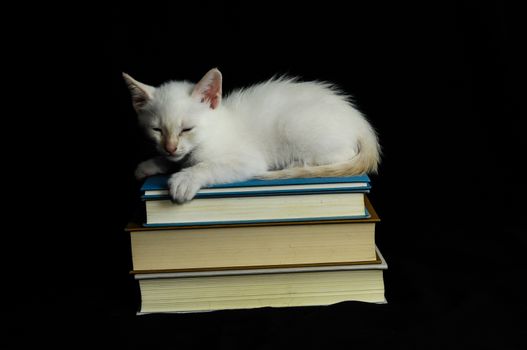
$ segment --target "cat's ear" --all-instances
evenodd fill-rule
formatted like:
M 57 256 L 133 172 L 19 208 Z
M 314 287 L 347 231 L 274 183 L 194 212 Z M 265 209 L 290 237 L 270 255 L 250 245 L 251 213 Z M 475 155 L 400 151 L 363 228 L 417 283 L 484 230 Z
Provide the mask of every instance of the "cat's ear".
M 132 98 L 132 102 L 134 107 L 137 112 L 144 107 L 148 101 L 152 99 L 155 89 L 154 87 L 138 82 L 129 75 L 125 73 L 122 73 L 124 79 L 130 91 Z
M 204 76 L 195 86 L 191 96 L 197 98 L 202 102 L 208 103 L 211 109 L 216 109 L 220 104 L 222 96 L 222 74 L 217 68 L 213 68 L 204 75 Z

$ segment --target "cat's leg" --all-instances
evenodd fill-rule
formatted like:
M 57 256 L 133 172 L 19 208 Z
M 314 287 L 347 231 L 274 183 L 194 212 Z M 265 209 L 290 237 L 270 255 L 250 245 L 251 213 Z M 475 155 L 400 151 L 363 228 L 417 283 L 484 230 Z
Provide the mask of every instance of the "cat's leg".
M 153 175 L 166 173 L 170 168 L 168 160 L 163 157 L 155 157 L 142 162 L 136 167 L 135 174 L 136 179 L 141 180 L 145 178 Z
M 172 175 L 168 181 L 169 190 L 171 198 L 176 202 L 181 203 L 191 200 L 201 188 L 208 185 L 247 180 L 265 171 L 265 166 L 262 164 L 257 164 L 253 161 L 249 161 L 245 162 L 238 160 L 235 164 L 231 163 L 207 163 L 203 162 L 187 168 Z

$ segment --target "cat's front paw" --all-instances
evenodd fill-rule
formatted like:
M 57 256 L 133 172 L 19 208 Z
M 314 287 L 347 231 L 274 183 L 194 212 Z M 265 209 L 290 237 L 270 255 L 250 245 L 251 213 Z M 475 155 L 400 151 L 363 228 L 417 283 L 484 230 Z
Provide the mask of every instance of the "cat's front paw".
M 190 172 L 183 171 L 172 175 L 168 181 L 168 185 L 170 194 L 172 200 L 178 203 L 183 203 L 191 200 L 196 195 L 197 191 L 201 188 L 201 184 L 194 178 Z

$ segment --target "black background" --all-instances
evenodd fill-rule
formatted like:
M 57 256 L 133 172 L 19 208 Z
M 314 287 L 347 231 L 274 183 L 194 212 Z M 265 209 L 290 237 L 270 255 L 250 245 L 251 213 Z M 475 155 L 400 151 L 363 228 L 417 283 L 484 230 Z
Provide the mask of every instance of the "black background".
M 4 315 L 19 346 L 31 342 L 77 345 L 111 344 L 123 348 L 193 348 L 203 345 L 230 349 L 235 347 L 255 349 L 301 344 L 324 347 L 339 342 L 348 347 L 433 348 L 518 348 L 526 346 L 523 255 L 526 244 L 524 209 L 525 176 L 520 167 L 525 157 L 522 61 L 519 54 L 525 42 L 518 10 L 503 2 L 350 3 L 325 1 L 316 3 L 256 2 L 204 2 L 183 6 L 176 2 L 64 7 L 23 9 L 17 12 L 21 20 L 9 28 L 12 61 L 5 66 L 16 79 L 10 89 L 18 99 L 8 102 L 19 113 L 11 114 L 5 136 L 20 135 L 7 152 L 25 167 L 9 168 L 18 187 L 7 182 L 8 190 L 14 190 L 7 220 L 24 211 L 28 219 L 18 219 L 19 233 L 8 234 L 14 244 L 5 244 L 9 289 L 17 299 L 6 299 Z M 352 95 L 378 132 L 384 155 L 378 175 L 373 175 L 371 199 L 382 219 L 377 231 L 377 242 L 390 266 L 385 276 L 387 306 L 349 302 L 327 307 L 244 310 L 199 314 L 134 316 L 139 304 L 138 288 L 128 272 L 131 267 L 129 241 L 123 229 L 139 205 L 139 185 L 132 176 L 136 164 L 148 155 L 148 149 L 137 126 L 129 95 L 120 75 L 123 70 L 146 84 L 157 85 L 171 78 L 196 81 L 211 67 L 218 67 L 224 75 L 224 92 L 283 74 L 333 82 Z

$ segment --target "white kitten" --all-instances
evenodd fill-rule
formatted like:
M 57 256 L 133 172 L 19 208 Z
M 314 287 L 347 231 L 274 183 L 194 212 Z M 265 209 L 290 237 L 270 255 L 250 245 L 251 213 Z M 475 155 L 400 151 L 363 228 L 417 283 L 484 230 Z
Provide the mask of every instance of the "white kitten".
M 169 180 L 170 194 L 175 201 L 182 202 L 192 199 L 201 187 L 213 184 L 245 180 L 254 177 L 270 179 L 296 177 L 346 176 L 376 171 L 380 159 L 378 142 L 374 130 L 360 112 L 355 109 L 345 96 L 341 95 L 329 84 L 317 82 L 298 82 L 294 79 L 273 79 L 246 89 L 236 90 L 222 100 L 222 75 L 218 69 L 212 69 L 196 84 L 184 81 L 171 81 L 156 88 L 141 83 L 122 73 L 131 92 L 133 105 L 146 132 L 155 142 L 161 157 L 151 159 L 139 164 L 135 174 L 139 179 L 167 171 L 166 161 L 186 161 L 183 170 L 172 175 Z

